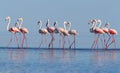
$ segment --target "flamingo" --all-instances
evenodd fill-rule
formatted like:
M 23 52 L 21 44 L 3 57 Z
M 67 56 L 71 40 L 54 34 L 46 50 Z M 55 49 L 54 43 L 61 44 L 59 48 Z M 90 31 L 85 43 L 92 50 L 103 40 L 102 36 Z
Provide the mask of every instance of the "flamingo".
M 100 34 L 104 34 L 105 32 L 100 28 L 101 24 L 102 23 L 96 20 L 97 19 L 93 19 L 89 21 L 88 24 L 92 24 L 91 29 L 90 27 L 90 32 L 93 33 L 95 33 L 95 37 L 94 41 L 92 45 L 92 48 L 96 48 L 96 46 L 98 43 L 98 39 L 100 36 Z M 95 25 L 99 22 L 100 23 L 98 27 Z M 96 39 L 96 35 L 97 33 L 98 37 Z
M 26 48 L 27 46 L 27 41 L 26 34 L 29 33 L 28 29 L 24 27 L 22 27 L 23 19 L 24 18 L 18 18 L 17 21 L 19 22 L 18 26 L 20 30 L 23 35 L 23 37 L 21 41 L 21 46 L 23 49 L 24 42 L 26 39 Z
M 106 44 L 106 50 L 113 42 L 114 44 L 115 49 L 116 48 L 116 44 L 115 40 L 114 35 L 117 35 L 118 34 L 117 30 L 110 28 L 110 23 L 106 23 L 105 26 L 108 30 L 109 29 L 108 31 L 109 35 L 108 33 L 109 37 L 109 38 Z M 112 40 L 108 45 L 108 43 L 111 38 L 112 35 Z M 111 35 L 111 36 L 110 37 L 110 35 Z
M 58 34 L 59 32 L 60 36 L 59 43 L 59 47 L 60 49 L 61 41 L 63 37 L 64 28 L 60 27 L 58 27 L 58 22 L 56 22 L 58 21 L 54 22 L 55 29 L 54 33 Z
M 68 39 L 68 44 L 70 45 L 69 37 L 69 33 L 67 29 L 68 25 L 69 25 L 67 21 L 64 21 L 63 25 L 64 23 L 64 29 L 63 36 L 64 34 L 63 38 L 64 42 L 63 43 L 63 49 L 64 47 L 64 46 L 66 42 L 65 37 L 69 38 Z
M 78 35 L 78 33 L 75 29 L 71 29 L 71 22 L 68 22 L 69 26 L 70 24 L 68 32 L 70 35 L 73 35 L 74 39 L 69 48 L 71 48 L 74 43 L 74 47 L 75 49 L 76 41 L 76 35 Z
M 5 18 L 5 22 L 6 20 L 8 22 L 7 27 L 7 31 L 11 32 L 12 33 L 8 46 L 9 46 L 12 41 L 13 37 L 13 35 L 15 35 L 18 47 L 19 47 L 18 39 L 16 35 L 16 33 L 20 33 L 20 30 L 18 28 L 14 27 L 9 27 L 9 26 L 11 22 L 11 17 L 9 16 Z
M 50 48 L 50 47 L 52 43 L 52 47 L 53 49 L 53 44 L 55 39 L 54 38 L 54 34 L 55 28 L 51 26 L 50 25 L 49 27 L 50 23 L 48 18 L 46 25 L 47 29 L 51 36 L 52 37 L 48 47 Z
M 42 21 L 40 20 L 37 23 L 38 23 L 38 25 L 40 25 L 40 27 L 39 27 L 39 32 L 42 35 L 42 40 L 41 42 L 39 48 L 42 44 L 45 38 L 45 43 L 46 43 L 46 34 L 48 33 L 47 29 L 44 28 L 42 28 Z M 45 35 L 43 36 L 43 35 Z M 44 36 L 45 36 L 45 37 Z M 47 45 L 47 44 L 46 45 Z

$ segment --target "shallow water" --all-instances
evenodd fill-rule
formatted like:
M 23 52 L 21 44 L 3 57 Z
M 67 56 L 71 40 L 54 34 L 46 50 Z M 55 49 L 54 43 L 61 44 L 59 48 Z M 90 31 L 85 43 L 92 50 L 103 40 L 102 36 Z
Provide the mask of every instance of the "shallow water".
M 0 73 L 120 73 L 120 57 L 119 59 L 120 54 L 120 50 L 67 50 L 53 49 L 33 49 L 35 48 L 29 49 L 18 49 L 14 48 L 12 49 L 0 48 Z

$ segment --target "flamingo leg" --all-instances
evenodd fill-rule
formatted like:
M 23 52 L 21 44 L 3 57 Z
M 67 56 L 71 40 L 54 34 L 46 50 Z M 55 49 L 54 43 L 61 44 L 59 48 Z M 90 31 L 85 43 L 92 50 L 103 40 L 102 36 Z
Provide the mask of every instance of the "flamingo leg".
M 45 41 L 46 47 L 47 49 L 47 44 L 46 35 L 45 33 Z
M 106 50 L 108 48 L 108 44 L 111 38 L 110 34 L 107 33 L 108 37 L 109 37 L 106 43 Z
M 91 48 L 95 48 L 94 47 L 96 40 L 96 35 L 95 33 L 95 37 L 93 42 Z
M 25 38 L 25 34 L 23 34 L 23 39 L 22 40 L 21 47 L 23 48 Z
M 103 48 L 106 48 L 106 39 L 104 33 L 103 36 Z
M 54 37 L 54 33 L 52 33 L 52 49 L 53 47 L 55 38 Z
M 93 48 L 98 48 L 98 43 L 100 35 L 99 33 L 98 36 L 95 41 L 95 47 Z
M 53 33 L 51 33 L 51 37 L 52 37 L 50 42 L 49 45 L 49 49 L 51 45 L 52 43 L 52 49 L 53 47 L 54 38 Z
M 76 48 L 76 38 L 74 34 L 74 48 Z
M 65 36 L 63 36 L 63 48 L 64 50 L 65 40 Z
M 100 36 L 101 44 L 102 42 L 102 47 L 105 48 L 105 37 L 103 33 L 103 40 Z
M 59 45 L 59 48 L 61 48 L 61 46 L 62 34 L 60 33 Z
M 42 36 L 42 40 L 39 46 L 39 49 L 43 43 L 43 34 Z
M 114 44 L 115 49 L 116 48 L 116 44 L 115 39 L 113 34 L 112 37 L 112 42 L 108 44 L 108 48 L 113 42 Z
M 70 41 L 69 36 L 67 36 L 68 40 L 68 44 L 70 47 Z
M 12 32 L 10 40 L 7 46 L 8 48 L 11 43 L 13 39 L 13 35 L 14 35 Z
M 15 33 L 16 41 L 19 49 L 19 47 L 18 38 L 16 34 Z
M 24 36 L 26 44 L 26 49 L 28 47 L 27 40 L 26 34 L 24 34 Z
M 75 47 L 76 42 L 75 39 L 76 41 L 75 36 L 74 34 L 74 39 L 70 46 L 68 47 L 71 48 L 74 43 L 74 49 Z

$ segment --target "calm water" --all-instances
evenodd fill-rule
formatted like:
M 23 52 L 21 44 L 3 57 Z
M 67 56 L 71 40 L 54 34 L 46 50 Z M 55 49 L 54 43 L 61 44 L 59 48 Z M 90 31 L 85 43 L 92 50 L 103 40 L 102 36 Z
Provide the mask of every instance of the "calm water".
M 31 49 L 12 49 L 0 48 L 0 73 L 120 73 L 120 50 L 54 50 L 34 49 L 35 48 Z

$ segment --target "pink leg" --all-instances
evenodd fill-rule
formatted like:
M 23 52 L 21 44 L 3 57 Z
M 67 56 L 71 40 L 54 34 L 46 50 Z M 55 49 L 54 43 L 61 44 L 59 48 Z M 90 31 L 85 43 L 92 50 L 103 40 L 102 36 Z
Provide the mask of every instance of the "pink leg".
M 16 41 L 19 49 L 19 47 L 18 38 L 16 34 L 15 33 Z
M 21 47 L 23 48 L 25 38 L 25 34 L 23 34 L 23 39 L 22 40 Z
M 61 46 L 62 34 L 60 33 L 59 45 L 59 48 L 61 48 Z
M 47 45 L 46 34 L 45 35 L 45 40 L 46 48 L 48 48 Z
M 75 38 L 75 34 L 74 37 L 73 35 L 74 39 L 72 43 L 70 44 L 69 48 L 71 48 L 74 43 L 74 49 L 75 47 L 75 42 L 76 44 Z
M 76 48 L 76 38 L 74 34 L 74 48 Z
M 10 40 L 7 46 L 8 48 L 10 44 L 11 44 L 13 37 L 14 34 L 12 32 Z
M 107 34 L 109 38 L 108 39 L 106 43 L 106 50 L 108 48 L 108 44 L 111 38 L 110 34 Z
M 68 44 L 70 47 L 70 41 L 69 36 L 67 36 L 68 40 Z M 68 46 L 68 48 L 69 48 L 69 47 Z
M 113 42 L 114 44 L 115 49 L 116 48 L 116 44 L 115 39 L 113 34 L 112 37 L 112 42 L 108 44 L 108 48 Z
M 65 40 L 65 36 L 63 36 L 63 48 L 64 50 Z
M 49 49 L 51 45 L 52 43 L 52 49 L 53 47 L 54 38 L 53 33 L 51 33 L 51 37 L 52 37 L 50 42 L 49 45 Z
M 42 40 L 39 46 L 39 49 L 43 43 L 43 34 L 42 36 Z
M 24 40 L 26 44 L 26 49 L 28 47 L 27 40 L 26 34 L 24 34 L 24 38 L 26 38 Z
M 94 48 L 95 44 L 97 37 L 96 39 L 96 35 L 95 33 L 95 37 L 93 42 L 91 48 Z
M 95 42 L 95 47 L 93 48 L 98 48 L 98 42 L 100 35 L 99 33 L 98 36 Z

